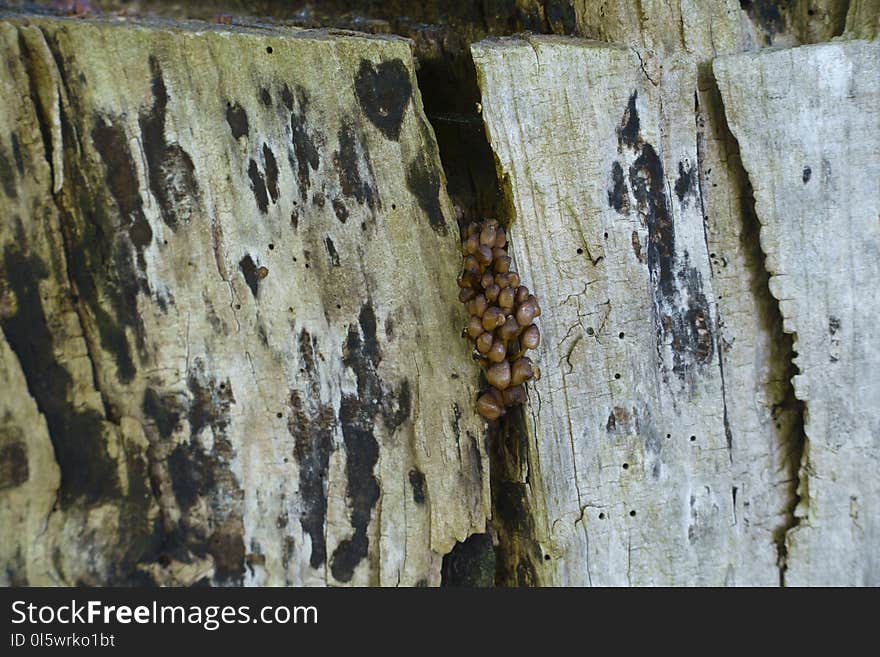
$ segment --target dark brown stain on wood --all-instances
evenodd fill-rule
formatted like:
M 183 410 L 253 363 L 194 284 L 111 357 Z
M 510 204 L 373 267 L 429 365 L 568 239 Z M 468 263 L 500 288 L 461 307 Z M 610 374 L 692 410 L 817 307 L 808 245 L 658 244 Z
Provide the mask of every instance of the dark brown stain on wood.
M 152 91 L 154 102 L 153 107 L 140 115 L 139 120 L 142 136 L 142 145 L 147 161 L 150 188 L 160 207 L 163 220 L 172 230 L 176 230 L 179 224 L 189 222 L 193 214 L 198 211 L 200 192 L 195 175 L 193 162 L 189 154 L 177 143 L 168 143 L 165 131 L 165 122 L 169 97 L 158 60 L 151 56 L 150 65 L 152 76 Z
M 362 59 L 355 80 L 355 90 L 360 105 L 365 115 L 382 133 L 387 139 L 397 141 L 399 138 L 405 113 L 411 99 L 412 85 L 408 69 L 400 59 L 383 62 L 377 66 L 368 60 Z
M 437 234 L 445 236 L 448 232 L 440 201 L 440 195 L 441 181 L 439 172 L 435 165 L 430 165 L 423 158 L 417 157 L 409 164 L 406 173 L 406 183 L 409 190 L 415 197 L 420 207 L 426 214 L 431 227 Z
M 243 107 L 238 103 L 227 103 L 226 120 L 230 128 L 233 138 L 237 139 L 248 136 L 249 132 L 249 123 L 247 114 Z
M 104 418 L 98 411 L 75 406 L 70 400 L 74 382 L 70 373 L 55 357 L 55 346 L 39 291 L 39 281 L 49 278 L 47 266 L 35 255 L 27 255 L 8 244 L 3 253 L 4 280 L 15 297 L 16 314 L 4 314 L 0 321 L 6 339 L 19 361 L 30 393 L 45 418 L 50 438 L 61 475 L 59 499 L 62 510 L 77 505 L 90 507 L 118 498 L 120 491 L 115 462 L 108 453 Z
M 332 405 L 322 400 L 319 374 L 316 363 L 317 340 L 304 328 L 299 333 L 298 342 L 301 370 L 306 378 L 308 395 L 304 396 L 298 391 L 291 392 L 287 428 L 294 441 L 293 455 L 299 467 L 299 490 L 302 506 L 300 521 L 302 529 L 311 539 L 310 566 L 315 569 L 322 567 L 326 561 L 325 527 L 327 504 L 327 478 L 330 455 L 333 450 L 333 437 L 338 422 Z

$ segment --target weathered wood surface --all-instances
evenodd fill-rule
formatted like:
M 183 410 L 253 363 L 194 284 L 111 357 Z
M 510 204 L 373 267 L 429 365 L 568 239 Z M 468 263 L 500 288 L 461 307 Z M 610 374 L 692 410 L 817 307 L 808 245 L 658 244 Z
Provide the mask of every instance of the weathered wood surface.
M 779 301 L 786 332 L 793 334 L 798 373 L 794 378 L 795 395 L 805 403 L 806 448 L 800 470 L 798 525 L 788 533 L 787 582 L 797 585 L 830 584 L 873 585 L 880 583 L 880 477 L 876 476 L 880 466 L 880 316 L 875 301 L 880 262 L 880 43 L 853 41 L 721 58 L 714 63 L 729 126 L 738 139 L 754 193 L 772 295 Z
M 729 427 L 738 423 L 725 405 L 725 379 L 719 352 L 719 329 L 697 168 L 697 134 L 693 111 L 697 77 L 695 64 L 669 57 L 659 78 L 648 79 L 637 53 L 626 48 L 547 37 L 482 42 L 474 47 L 488 135 L 499 160 L 499 173 L 508 181 L 515 211 L 511 233 L 519 268 L 542 299 L 542 380 L 536 385 L 526 424 L 534 447 L 528 461 L 534 508 L 545 514 L 538 538 L 551 558 L 542 564 L 543 581 L 562 584 L 770 584 L 779 581 L 773 531 L 782 523 L 786 500 L 775 465 L 778 435 L 771 430 L 742 437 L 757 449 L 733 440 Z
M 434 585 L 440 581 L 441 556 L 472 533 L 484 532 L 490 503 L 482 424 L 472 410 L 473 369 L 459 331 L 464 314 L 456 300 L 457 233 L 431 128 L 423 115 L 409 43 L 402 39 L 273 28 L 9 18 L 0 24 L 5 65 L 0 72 L 0 271 L 0 360 L 2 476 L 0 480 L 0 572 L 4 582 L 33 584 L 196 583 Z

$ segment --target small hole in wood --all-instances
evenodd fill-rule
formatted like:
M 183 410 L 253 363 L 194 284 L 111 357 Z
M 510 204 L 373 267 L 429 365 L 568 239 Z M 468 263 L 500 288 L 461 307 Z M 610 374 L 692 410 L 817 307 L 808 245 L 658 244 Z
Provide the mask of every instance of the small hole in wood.
M 583 250 L 582 248 L 578 248 L 577 250 L 577 254 L 583 254 Z
M 275 247 L 273 243 L 272 245 L 271 242 L 268 246 L 269 250 L 274 250 Z
M 277 412 L 276 415 L 276 417 L 280 419 L 281 418 L 283 417 L 283 413 L 281 412 Z
M 336 304 L 336 308 L 339 309 L 341 309 L 341 304 Z
M 608 238 L 608 234 L 606 231 L 604 234 L 604 238 L 606 239 Z
M 620 332 L 618 335 L 619 339 L 623 339 L 625 337 L 625 333 L 624 332 Z
M 595 332 L 593 328 L 592 327 L 588 327 L 586 331 L 587 334 L 591 336 L 593 336 Z
M 272 54 L 273 52 L 273 48 L 270 46 L 269 45 L 266 49 L 266 51 L 268 54 Z
M 241 304 L 235 304 L 235 308 L 236 310 L 240 310 L 241 308 Z
M 620 373 L 615 373 L 614 377 L 616 380 L 621 378 L 621 377 Z
M 689 437 L 691 442 L 695 442 L 696 441 L 696 437 L 697 436 L 693 435 Z
M 631 510 L 629 513 L 630 517 L 634 517 L 636 516 L 636 512 L 635 510 Z
M 605 519 L 605 515 L 604 512 L 600 512 L 598 516 L 599 519 L 601 520 Z
M 396 210 L 396 204 L 392 203 L 392 210 Z
M 549 554 L 545 554 L 544 559 L 546 561 L 547 561 L 551 560 L 551 556 Z
M 628 470 L 630 466 L 629 465 L 628 463 L 624 463 L 623 462 L 622 467 L 624 470 Z

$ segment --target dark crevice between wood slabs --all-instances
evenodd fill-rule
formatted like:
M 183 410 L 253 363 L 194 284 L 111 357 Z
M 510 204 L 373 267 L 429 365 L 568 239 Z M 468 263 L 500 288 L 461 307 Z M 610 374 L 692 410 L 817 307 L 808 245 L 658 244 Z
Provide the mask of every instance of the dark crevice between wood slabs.
M 786 493 L 786 502 L 783 509 L 778 510 L 785 520 L 772 531 L 776 546 L 780 585 L 785 586 L 788 532 L 801 524 L 794 512 L 802 498 L 798 490 L 805 487 L 806 482 L 801 482 L 801 471 L 806 443 L 804 424 L 805 416 L 805 403 L 795 397 L 792 378 L 798 371 L 794 361 L 793 335 L 783 332 L 783 321 L 778 302 L 770 292 L 769 283 L 770 274 L 765 265 L 766 256 L 761 247 L 759 237 L 761 225 L 756 212 L 752 185 L 742 163 L 738 142 L 728 127 L 718 86 L 710 65 L 699 66 L 699 87 L 707 90 L 708 106 L 697 105 L 698 135 L 698 161 L 701 186 L 708 188 L 711 184 L 700 157 L 706 126 L 716 122 L 715 131 L 726 140 L 728 170 L 726 174 L 731 181 L 739 181 L 740 213 L 742 217 L 740 236 L 740 248 L 746 259 L 746 268 L 750 278 L 749 288 L 759 304 L 758 318 L 762 321 L 762 331 L 770 336 L 771 349 L 766 361 L 773 367 L 767 381 L 785 381 L 784 390 L 777 392 L 772 409 L 779 452 L 786 455 L 781 476 Z M 722 329 L 717 337 L 722 376 L 722 392 L 725 404 L 725 428 L 727 432 L 728 448 L 732 449 L 739 438 L 727 423 L 727 392 L 724 381 L 725 336 Z M 720 261 L 716 254 L 710 253 L 713 275 Z M 723 306 L 718 307 L 718 325 L 724 327 Z M 736 505 L 736 487 L 732 493 Z

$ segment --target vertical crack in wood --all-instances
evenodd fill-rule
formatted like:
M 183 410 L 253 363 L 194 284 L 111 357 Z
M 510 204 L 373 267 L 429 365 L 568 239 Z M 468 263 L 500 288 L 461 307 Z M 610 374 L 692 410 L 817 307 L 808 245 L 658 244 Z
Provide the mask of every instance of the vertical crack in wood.
M 794 361 L 796 336 L 784 332 L 779 302 L 771 294 L 769 284 L 770 274 L 765 265 L 765 255 L 759 241 L 760 225 L 756 211 L 752 186 L 741 160 L 738 142 L 730 130 L 723 111 L 712 113 L 710 108 L 701 106 L 697 94 L 695 106 L 697 126 L 697 157 L 701 184 L 699 196 L 705 229 L 708 219 L 703 196 L 703 186 L 708 178 L 704 161 L 706 122 L 717 121 L 715 129 L 727 142 L 730 181 L 739 181 L 740 215 L 742 219 L 740 246 L 748 255 L 745 261 L 750 264 L 752 281 L 750 288 L 761 307 L 760 316 L 771 339 L 773 350 L 769 358 L 777 379 L 786 381 L 784 398 L 775 404 L 773 410 L 774 422 L 779 414 L 788 413 L 794 415 L 788 423 L 777 424 L 779 447 L 785 454 L 782 466 L 786 472 L 782 479 L 786 490 L 784 507 L 778 510 L 784 520 L 771 531 L 776 548 L 780 585 L 784 587 L 787 556 L 787 535 L 801 522 L 794 512 L 801 499 L 799 492 L 801 484 L 806 437 L 804 429 L 805 403 L 795 397 L 792 377 L 798 372 Z M 725 343 L 722 303 L 717 308 L 719 329 L 717 339 L 724 409 L 724 421 L 730 453 L 733 460 L 734 437 L 728 418 L 728 392 L 724 379 Z M 699 66 L 700 88 L 707 88 L 712 104 L 720 108 L 722 101 L 711 66 Z M 716 270 L 713 262 L 713 278 Z
M 513 219 L 510 182 L 499 180 L 497 156 L 490 145 L 477 109 L 480 98 L 476 72 L 470 51 L 470 44 L 466 39 L 460 48 L 447 49 L 438 57 L 416 47 L 415 56 L 419 59 L 418 82 L 426 113 L 434 129 L 447 182 L 448 193 L 461 211 L 459 229 L 471 220 L 495 218 L 508 227 Z M 489 457 L 492 516 L 489 534 L 473 534 L 443 557 L 442 585 L 487 585 L 486 579 L 475 579 L 478 573 L 485 577 L 485 566 L 491 558 L 494 567 L 493 583 L 502 586 L 533 586 L 540 583 L 538 564 L 544 557 L 534 537 L 534 525 L 529 478 L 529 448 L 523 407 L 511 409 L 501 420 L 489 423 L 483 436 Z M 455 94 L 448 93 L 450 85 L 457 89 Z M 487 544 L 494 551 L 490 558 L 487 552 Z M 487 543 L 482 537 L 491 535 L 492 541 Z M 480 388 L 475 377 L 474 393 Z

